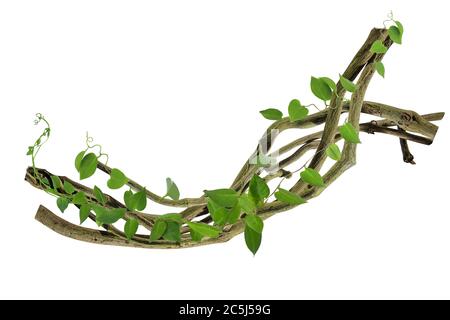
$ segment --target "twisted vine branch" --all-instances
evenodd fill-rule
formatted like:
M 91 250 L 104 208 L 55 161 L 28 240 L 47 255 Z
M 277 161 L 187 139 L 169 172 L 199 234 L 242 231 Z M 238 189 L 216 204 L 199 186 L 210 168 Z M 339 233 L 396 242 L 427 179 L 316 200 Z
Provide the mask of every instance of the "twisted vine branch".
M 431 122 L 443 119 L 444 112 L 421 115 L 413 111 L 364 100 L 364 96 L 376 69 L 375 65 L 381 61 L 385 53 L 374 53 L 371 49 L 374 43 L 379 41 L 388 49 L 393 44 L 387 29 L 378 29 L 374 28 L 369 34 L 367 39 L 354 57 L 342 76 L 351 81 L 357 79 L 356 88 L 349 101 L 345 100 L 346 90 L 340 80 L 337 84 L 330 102 L 326 109 L 307 116 L 295 122 L 286 117 L 272 123 L 265 132 L 254 153 L 245 163 L 229 187 L 241 195 L 248 190 L 251 179 L 256 175 L 267 181 L 276 180 L 282 181 L 293 178 L 297 171 L 289 171 L 288 166 L 298 162 L 311 150 L 315 153 L 306 166 L 316 171 L 320 171 L 327 158 L 325 151 L 330 145 L 344 138 L 338 129 L 341 118 L 347 117 L 347 122 L 353 126 L 357 133 L 362 132 L 372 135 L 376 133 L 391 135 L 399 139 L 404 162 L 415 164 L 414 158 L 409 149 L 408 142 L 431 145 L 439 128 Z M 36 216 L 37 220 L 54 231 L 70 238 L 93 243 L 144 248 L 183 248 L 224 242 L 243 232 L 246 226 L 245 217 L 249 214 L 243 210 L 235 222 L 225 224 L 217 237 L 204 237 L 200 240 L 194 241 L 188 223 L 192 221 L 200 221 L 208 224 L 215 222 L 208 206 L 208 198 L 204 195 L 196 198 L 172 199 L 159 196 L 132 179 L 127 179 L 127 185 L 134 191 L 145 191 L 146 198 L 161 205 L 184 208 L 180 213 L 183 221 L 180 225 L 181 236 L 179 241 L 155 239 L 149 242 L 149 235 L 133 234 L 130 238 L 112 224 L 101 224 L 102 230 L 92 229 L 70 223 L 53 213 L 43 206 L 39 207 Z M 305 200 L 311 199 L 317 196 L 342 174 L 356 163 L 357 144 L 345 140 L 341 157 L 323 175 L 323 185 L 316 186 L 299 179 L 289 191 Z M 141 226 L 151 231 L 154 229 L 159 217 L 153 214 L 129 210 L 125 204 L 106 194 L 103 207 L 125 209 L 124 220 L 136 219 Z M 276 137 L 285 130 L 311 128 L 324 124 L 323 130 L 299 138 L 269 154 Z M 264 220 L 280 212 L 294 208 L 296 205 L 273 199 L 274 191 L 265 201 L 256 208 L 255 215 Z M 35 168 L 33 161 L 33 167 L 28 167 L 25 179 L 34 187 L 45 190 L 44 179 L 51 184 L 53 174 L 44 169 Z M 267 146 L 267 156 L 291 154 L 276 160 L 277 170 L 264 175 L 264 166 L 250 161 L 261 154 L 260 146 L 263 141 Z M 63 176 L 58 176 L 62 183 L 69 182 L 74 188 L 75 192 L 83 192 L 92 203 L 98 203 L 94 190 Z M 107 164 L 98 162 L 97 168 L 110 176 L 113 170 Z M 360 123 L 360 113 L 378 117 L 372 121 Z M 89 218 L 96 221 L 96 214 L 90 211 Z M 62 189 L 57 192 L 65 193 Z

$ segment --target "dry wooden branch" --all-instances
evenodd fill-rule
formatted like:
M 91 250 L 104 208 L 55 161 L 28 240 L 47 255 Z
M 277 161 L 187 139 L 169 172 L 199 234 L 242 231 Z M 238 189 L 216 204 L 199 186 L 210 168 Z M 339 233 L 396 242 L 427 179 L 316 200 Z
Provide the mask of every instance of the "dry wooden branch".
M 273 152 L 280 157 L 290 152 L 288 156 L 277 160 L 277 170 L 264 176 L 265 181 L 290 178 L 295 176 L 286 168 L 302 159 L 308 151 L 315 150 L 308 167 L 320 171 L 326 159 L 325 151 L 328 146 L 342 138 L 338 130 L 339 124 L 343 116 L 347 116 L 347 121 L 358 131 L 370 134 L 380 133 L 394 136 L 399 139 L 404 162 L 414 164 L 414 158 L 409 150 L 408 141 L 428 145 L 432 143 L 439 127 L 430 122 L 443 119 L 444 113 L 434 113 L 420 116 L 417 112 L 370 101 L 363 101 L 366 91 L 375 71 L 374 65 L 382 60 L 384 54 L 374 54 L 370 49 L 373 43 L 380 40 L 387 49 L 393 44 L 386 29 L 373 29 L 364 43 L 342 75 L 352 81 L 356 79 L 357 89 L 352 95 L 350 101 L 345 101 L 344 96 L 346 91 L 339 81 L 329 106 L 325 110 L 309 115 L 301 120 L 292 122 L 287 117 L 273 123 L 265 132 L 251 158 L 246 160 L 230 187 L 241 194 L 248 189 L 250 180 L 254 175 L 263 176 L 263 168 L 249 161 L 261 152 L 259 147 L 263 141 L 269 152 L 277 136 L 286 130 L 310 128 L 324 124 L 323 130 L 299 138 Z M 216 238 L 205 238 L 198 242 L 192 240 L 188 234 L 189 230 L 185 225 L 181 230 L 182 237 L 179 243 L 163 240 L 149 241 L 149 235 L 137 234 L 130 240 L 120 231 L 111 224 L 102 226 L 105 230 L 101 231 L 71 224 L 40 205 L 36 215 L 37 220 L 54 231 L 71 238 L 92 243 L 145 248 L 183 248 L 225 242 L 243 231 L 245 226 L 242 219 L 245 214 L 234 224 L 225 226 L 221 234 Z M 312 186 L 299 179 L 290 190 L 307 200 L 317 196 L 342 174 L 356 163 L 356 144 L 345 141 L 342 156 L 328 171 L 323 174 L 324 187 Z M 205 196 L 172 200 L 145 189 L 148 199 L 163 205 L 184 208 L 181 214 L 187 221 L 199 220 L 208 223 L 213 221 L 206 205 L 207 201 Z M 291 209 L 295 206 L 272 199 L 258 208 L 256 214 L 264 220 L 277 213 Z M 127 211 L 123 219 L 134 218 L 147 229 L 151 231 L 158 216 L 148 213 Z M 29 167 L 25 178 L 32 186 L 43 189 L 37 177 L 50 179 L 53 174 L 45 170 Z M 66 177 L 60 176 L 62 182 L 69 181 L 77 191 L 83 191 L 91 201 L 96 202 L 93 190 Z M 124 204 L 106 194 L 106 208 L 127 208 Z M 144 189 L 140 183 L 130 179 L 127 184 L 136 191 Z M 372 121 L 360 123 L 360 113 L 378 117 Z M 112 169 L 103 163 L 98 163 L 98 169 L 108 174 Z M 96 215 L 91 213 L 90 218 L 95 221 Z

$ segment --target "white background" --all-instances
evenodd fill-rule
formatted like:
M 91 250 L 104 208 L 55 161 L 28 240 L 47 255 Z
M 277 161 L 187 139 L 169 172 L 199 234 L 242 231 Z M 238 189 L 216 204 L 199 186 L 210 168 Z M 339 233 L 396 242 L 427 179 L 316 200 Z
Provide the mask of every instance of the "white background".
M 374 77 L 366 98 L 426 113 L 448 109 L 448 33 L 450 25 L 445 1 L 196 1 L 2 1 L 0 7 L 0 91 L 2 151 L 1 164 L 0 298 L 176 298 L 271 299 L 294 298 L 450 298 L 450 219 L 448 207 L 448 154 L 449 122 L 444 118 L 433 146 L 410 145 L 418 165 L 403 164 L 397 138 L 362 135 L 357 164 L 319 197 L 294 210 L 277 215 L 266 222 L 262 246 L 255 258 L 247 251 L 242 235 L 225 244 L 182 250 L 149 250 L 92 245 L 65 238 L 47 229 L 32 218 L 40 203 L 56 211 L 55 200 L 22 181 L 30 159 L 24 154 L 41 130 L 31 125 L 35 112 L 43 112 L 51 123 L 53 135 L 38 159 L 38 165 L 60 174 L 77 178 L 72 159 L 84 146 L 84 136 L 87 129 L 110 155 L 110 164 L 159 193 L 164 193 L 166 176 L 174 178 L 184 196 L 199 196 L 203 190 L 228 186 L 269 122 L 257 112 L 270 106 L 286 110 L 289 99 L 298 98 L 304 103 L 316 102 L 309 89 L 310 75 L 335 77 L 343 71 L 374 25 L 380 27 L 390 9 L 405 26 L 404 45 L 394 45 L 385 58 L 386 78 Z M 85 183 L 105 188 L 106 176 L 99 174 Z M 72 208 L 63 217 L 76 222 L 78 213 Z M 151 204 L 147 210 L 157 213 L 169 212 Z M 292 138 L 302 135 L 301 130 L 290 133 Z

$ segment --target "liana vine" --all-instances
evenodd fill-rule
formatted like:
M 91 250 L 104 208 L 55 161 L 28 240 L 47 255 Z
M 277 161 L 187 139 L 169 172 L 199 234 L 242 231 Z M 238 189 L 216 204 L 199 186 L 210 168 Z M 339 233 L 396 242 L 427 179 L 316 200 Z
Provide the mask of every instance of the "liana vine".
M 166 194 L 158 195 L 127 176 L 123 170 L 108 167 L 109 155 L 87 134 L 86 147 L 75 156 L 74 165 L 80 180 L 85 180 L 101 171 L 107 175 L 106 185 L 110 189 L 124 189 L 123 198 L 120 202 L 96 186 L 90 188 L 64 176 L 58 176 L 36 166 L 36 157 L 41 148 L 49 139 L 51 130 L 49 122 L 39 113 L 34 123 L 43 123 L 47 126 L 27 152 L 31 159 L 31 166 L 27 169 L 26 180 L 32 185 L 56 197 L 56 206 L 64 213 L 71 205 L 78 209 L 80 225 L 72 224 L 43 206 L 38 209 L 36 219 L 51 229 L 65 236 L 84 241 L 103 244 L 147 248 L 182 248 L 224 242 L 243 232 L 247 247 L 255 255 L 261 244 L 265 220 L 275 214 L 298 206 L 319 195 L 344 172 L 355 164 L 357 145 L 361 142 L 360 133 L 391 135 L 399 139 L 404 162 L 415 164 L 407 142 L 413 142 L 428 145 L 432 143 L 438 129 L 432 122 L 443 119 L 443 112 L 420 115 L 413 111 L 364 100 L 365 93 L 374 74 L 385 77 L 385 67 L 381 60 L 393 44 L 401 44 L 404 31 L 403 25 L 390 14 L 383 27 L 372 29 L 367 39 L 342 74 L 337 75 L 337 81 L 325 76 L 312 76 L 310 80 L 310 90 L 325 105 L 322 110 L 314 103 L 302 104 L 299 99 L 292 99 L 287 106 L 287 117 L 278 108 L 268 108 L 260 111 L 261 115 L 272 122 L 263 135 L 251 157 L 247 159 L 229 187 L 213 190 L 204 190 L 203 195 L 196 198 L 181 198 L 179 188 L 171 178 L 166 178 Z M 275 138 L 286 130 L 310 128 L 323 124 L 323 130 L 300 137 L 275 151 L 271 151 Z M 159 215 L 148 213 L 151 201 L 166 206 L 184 209 L 174 213 L 171 208 L 167 214 Z M 99 229 L 87 228 L 82 224 L 88 219 L 95 221 Z M 377 117 L 371 121 L 360 123 L 360 113 Z M 299 163 L 311 150 L 314 155 L 292 170 L 289 166 Z M 290 188 L 284 187 L 284 181 L 295 178 L 294 185 Z M 332 161 L 329 170 L 323 169 L 324 161 Z M 276 187 L 271 190 L 268 183 L 277 179 Z M 120 230 L 116 225 L 121 219 L 126 221 Z M 138 233 L 139 227 L 144 227 L 145 233 Z M 312 106 L 317 112 L 309 113 Z

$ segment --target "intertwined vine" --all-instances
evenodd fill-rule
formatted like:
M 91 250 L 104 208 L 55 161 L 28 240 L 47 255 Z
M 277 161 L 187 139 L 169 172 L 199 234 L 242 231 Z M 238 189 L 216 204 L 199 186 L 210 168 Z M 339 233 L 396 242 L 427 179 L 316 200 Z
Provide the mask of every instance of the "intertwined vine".
M 79 209 L 80 225 L 75 225 L 56 215 L 42 205 L 38 209 L 36 219 L 53 230 L 65 236 L 84 241 L 103 244 L 149 248 L 180 248 L 224 242 L 244 231 L 247 247 L 255 255 L 261 243 L 264 220 L 277 213 L 294 208 L 317 196 L 344 172 L 356 163 L 356 153 L 360 132 L 388 134 L 399 138 L 404 161 L 414 165 L 414 158 L 409 150 L 408 141 L 430 145 L 438 129 L 431 121 L 442 120 L 444 112 L 420 115 L 415 112 L 364 100 L 365 93 L 372 78 L 376 73 L 384 77 L 385 71 L 382 59 L 393 43 L 401 44 L 404 30 L 403 25 L 391 17 L 384 22 L 385 28 L 374 28 L 345 71 L 340 75 L 337 82 L 327 77 L 311 77 L 311 89 L 314 95 L 322 101 L 325 107 L 321 111 L 315 104 L 303 105 L 296 98 L 288 104 L 288 116 L 284 117 L 282 111 L 272 108 L 260 111 L 265 118 L 273 122 L 265 132 L 254 153 L 245 163 L 229 188 L 205 191 L 203 196 L 196 198 L 180 198 L 180 193 L 176 183 L 167 177 L 167 193 L 163 196 L 157 195 L 130 178 L 123 171 L 108 166 L 108 155 L 103 152 L 101 145 L 93 144 L 93 139 L 87 135 L 85 149 L 79 152 L 75 159 L 75 167 L 81 180 L 87 179 L 100 170 L 109 176 L 107 186 L 111 189 L 118 189 L 127 186 L 122 202 L 104 193 L 99 187 L 89 188 L 66 177 L 53 174 L 44 169 L 37 168 L 35 162 L 38 153 L 51 134 L 50 124 L 41 114 L 37 115 L 36 124 L 45 124 L 45 130 L 28 150 L 33 165 L 27 169 L 26 180 L 32 185 L 55 197 L 58 208 L 63 212 L 72 204 Z M 285 130 L 309 128 L 323 124 L 323 130 L 299 138 L 273 152 L 269 152 L 277 136 Z M 146 213 L 148 200 L 167 206 L 184 208 L 181 212 L 158 215 Z M 310 151 L 314 151 L 314 156 L 292 171 L 286 170 L 289 165 L 296 163 Z M 94 229 L 81 226 L 86 219 L 94 220 L 100 228 Z M 360 123 L 360 113 L 378 117 L 370 122 Z M 281 187 L 285 179 L 297 179 L 290 190 Z M 321 173 L 326 160 L 334 162 L 326 172 Z M 114 225 L 121 219 L 126 220 L 123 231 Z M 275 179 L 279 181 L 275 189 L 270 190 L 268 182 Z M 139 225 L 148 230 L 147 234 L 137 234 Z M 309 109 L 313 106 L 319 110 L 311 115 Z M 344 144 L 341 149 L 336 143 L 341 140 Z M 344 122 L 340 122 L 342 117 L 346 117 Z

